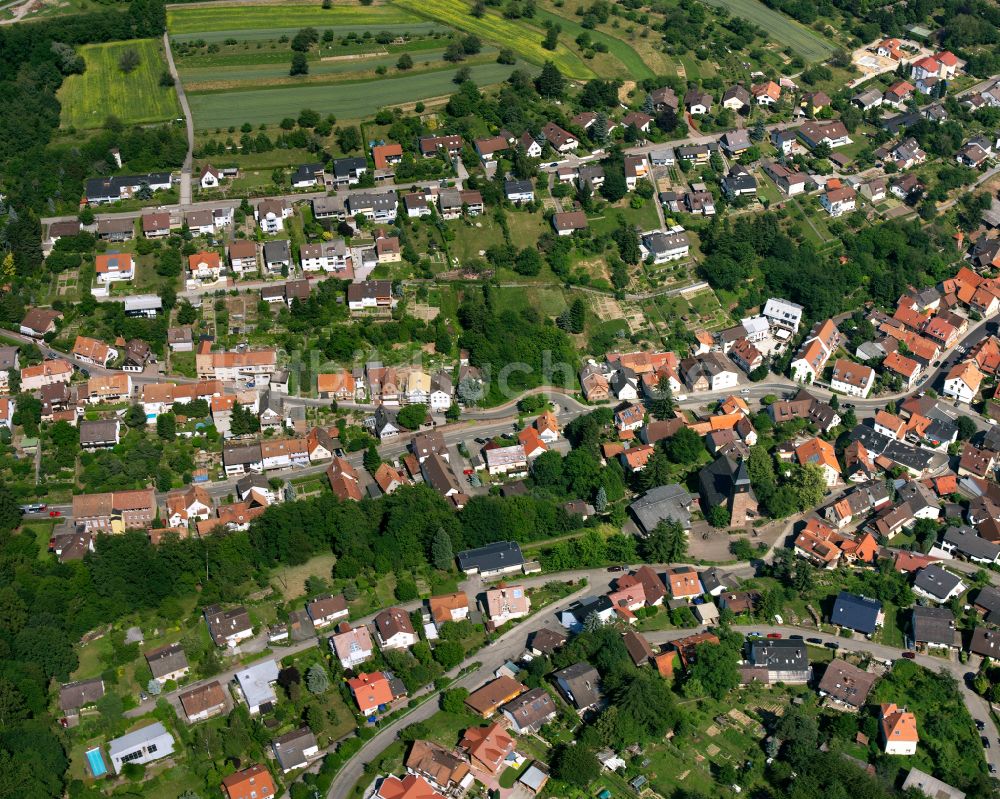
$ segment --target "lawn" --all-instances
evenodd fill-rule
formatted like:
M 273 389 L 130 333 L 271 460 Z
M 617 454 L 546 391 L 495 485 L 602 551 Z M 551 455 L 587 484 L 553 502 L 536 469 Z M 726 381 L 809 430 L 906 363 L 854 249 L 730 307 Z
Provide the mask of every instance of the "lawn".
M 38 548 L 38 558 L 44 558 L 48 557 L 48 544 L 51 537 L 53 529 L 57 522 L 54 520 L 35 520 L 21 524 L 21 533 L 33 537 Z
M 557 287 L 543 288 L 534 288 L 530 291 L 520 288 L 500 288 L 496 290 L 498 309 L 519 311 L 527 307 L 533 307 L 542 315 L 548 317 L 558 316 L 568 305 L 561 289 Z
M 329 581 L 336 558 L 332 553 L 318 555 L 310 559 L 306 563 L 295 566 L 286 566 L 272 571 L 273 582 L 277 584 L 286 600 L 291 600 L 306 594 L 306 580 L 310 577 L 320 577 Z
M 724 8 L 731 14 L 747 20 L 767 31 L 770 39 L 790 47 L 805 60 L 811 62 L 824 61 L 832 55 L 834 50 L 833 46 L 812 31 L 783 14 L 769 8 L 757 0 L 702 0 L 710 5 Z
M 158 83 L 166 68 L 161 42 L 152 38 L 81 46 L 79 50 L 87 66 L 83 75 L 71 75 L 66 78 L 56 95 L 62 106 L 61 125 L 85 129 L 101 128 L 107 117 L 113 115 L 126 124 L 161 122 L 180 116 L 180 107 L 173 87 L 165 88 Z M 121 72 L 119 62 L 124 52 L 134 50 L 139 56 L 139 66 L 128 74 Z
M 189 101 L 197 129 L 202 130 L 241 124 L 247 121 L 258 123 L 276 123 L 287 116 L 295 117 L 304 108 L 311 108 L 323 114 L 333 113 L 338 119 L 361 119 L 384 107 L 449 95 L 455 87 L 452 81 L 454 70 L 447 69 L 409 76 L 380 78 L 376 84 L 370 81 L 337 84 L 335 88 L 327 84 L 189 94 Z M 493 63 L 471 66 L 472 78 L 480 87 L 506 80 L 514 67 Z
M 242 5 L 211 4 L 195 7 L 173 7 L 167 11 L 167 26 L 171 34 L 193 34 L 209 32 L 227 32 L 237 33 L 244 30 L 258 30 L 297 29 L 310 26 L 319 29 L 335 26 L 353 29 L 405 24 L 420 21 L 417 16 L 401 8 L 387 5 L 367 6 L 346 4 L 339 0 L 335 8 L 323 9 L 320 4 L 280 4 Z
M 508 20 L 489 7 L 481 18 L 470 16 L 468 3 L 463 0 L 434 0 L 428 3 L 421 0 L 395 0 L 395 5 L 448 25 L 476 35 L 487 41 L 511 48 L 530 62 L 540 65 L 551 60 L 566 77 L 578 79 L 593 77 L 595 73 L 574 53 L 563 43 L 559 43 L 553 52 L 541 47 L 545 35 L 541 28 L 527 23 L 524 19 Z

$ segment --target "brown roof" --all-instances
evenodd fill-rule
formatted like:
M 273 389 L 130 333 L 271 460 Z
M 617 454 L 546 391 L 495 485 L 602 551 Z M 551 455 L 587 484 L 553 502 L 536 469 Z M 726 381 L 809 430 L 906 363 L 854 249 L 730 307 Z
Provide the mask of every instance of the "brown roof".
M 503 676 L 493 680 L 471 694 L 466 700 L 466 705 L 481 715 L 488 715 L 495 711 L 499 706 L 509 701 L 526 690 L 527 687 L 510 677 Z
M 180 694 L 178 698 L 186 714 L 191 717 L 226 703 L 226 697 L 221 685 L 217 680 Z
M 554 227 L 558 230 L 577 230 L 586 229 L 588 226 L 586 215 L 583 211 L 555 213 L 552 218 Z
M 380 637 L 384 641 L 399 633 L 414 634 L 414 629 L 408 613 L 401 608 L 391 607 L 376 615 L 373 621 Z
M 406 769 L 431 779 L 436 785 L 444 787 L 461 782 L 469 772 L 469 766 L 465 761 L 441 745 L 434 742 L 422 740 L 415 740 L 405 762 Z
M 27 313 L 21 322 L 21 326 L 32 330 L 36 332 L 43 333 L 57 320 L 62 318 L 63 314 L 57 310 L 38 308 L 32 308 Z
M 154 510 L 156 505 L 154 489 L 137 490 L 77 495 L 73 497 L 72 506 L 72 514 L 75 519 L 109 515 L 115 510 L 121 511 L 130 510 Z
M 103 697 L 105 692 L 103 681 L 99 678 L 80 681 L 60 686 L 60 707 L 64 712 L 78 709 L 87 705 L 93 704 Z
M 632 630 L 627 630 L 623 636 L 623 642 L 628 652 L 634 663 L 638 666 L 645 664 L 648 660 L 654 657 L 655 653 L 651 646 L 644 636 Z
M 862 707 L 876 679 L 876 675 L 865 671 L 841 659 L 834 659 L 828 665 L 818 686 L 819 690 L 842 702 L 857 708 Z

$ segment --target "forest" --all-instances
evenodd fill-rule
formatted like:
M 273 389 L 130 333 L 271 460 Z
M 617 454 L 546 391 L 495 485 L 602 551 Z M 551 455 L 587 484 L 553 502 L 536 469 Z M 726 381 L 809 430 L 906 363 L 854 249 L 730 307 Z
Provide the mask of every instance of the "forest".
M 0 27 L 0 94 L 5 100 L 0 106 L 0 172 L 4 177 L 5 206 L 0 207 L 0 236 L 14 254 L 17 273 L 25 277 L 41 265 L 41 228 L 37 217 L 61 204 L 76 204 L 84 179 L 93 167 L 94 155 L 90 146 L 75 139 L 72 144 L 52 144 L 60 121 L 60 107 L 55 95 L 65 76 L 79 72 L 84 66 L 72 47 L 82 44 L 160 36 L 166 25 L 163 0 L 132 0 L 123 11 L 111 10 L 71 15 L 22 25 Z M 128 143 L 121 149 L 126 160 L 145 163 L 142 152 L 128 152 Z M 97 160 L 106 158 L 108 144 L 99 137 L 93 147 L 102 148 Z M 175 154 L 168 147 L 162 155 L 169 159 Z
M 846 260 L 838 261 L 834 255 L 820 255 L 809 242 L 796 244 L 783 232 L 774 214 L 764 214 L 750 219 L 716 222 L 706 232 L 701 246 L 708 256 L 700 267 L 701 274 L 715 289 L 738 293 L 739 303 L 734 315 L 763 304 L 769 296 L 784 297 L 803 306 L 809 320 L 824 319 L 871 301 L 889 308 L 909 286 L 933 285 L 950 275 L 950 264 L 929 232 L 923 229 L 919 221 L 891 221 L 867 227 L 856 233 L 843 235 Z

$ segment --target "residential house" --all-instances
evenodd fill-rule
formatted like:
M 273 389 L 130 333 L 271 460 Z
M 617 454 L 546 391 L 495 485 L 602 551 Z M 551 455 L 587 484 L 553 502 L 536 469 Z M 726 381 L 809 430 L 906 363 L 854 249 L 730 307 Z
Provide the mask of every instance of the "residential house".
M 391 607 L 381 612 L 374 617 L 373 622 L 375 628 L 377 641 L 381 650 L 392 649 L 405 649 L 411 647 L 417 642 L 418 638 L 407 612 L 399 607 Z
M 292 215 L 293 209 L 284 199 L 263 199 L 255 206 L 255 218 L 264 233 L 272 235 L 279 233 L 283 230 L 284 220 Z
M 362 624 L 352 628 L 346 621 L 337 626 L 337 632 L 329 638 L 330 646 L 344 669 L 353 669 L 371 659 L 374 653 L 373 643 L 367 626 Z
M 253 636 L 253 628 L 247 610 L 241 606 L 225 611 L 218 605 L 212 605 L 204 608 L 204 614 L 210 635 L 217 646 L 235 648 L 240 642 Z
M 579 662 L 570 666 L 555 672 L 552 676 L 560 692 L 576 711 L 581 714 L 596 707 L 602 700 L 600 676 L 593 666 L 585 662 Z
M 853 212 L 856 208 L 856 191 L 849 186 L 833 185 L 836 181 L 830 181 L 820 199 L 820 203 L 827 212 L 833 217 L 838 217 L 846 213 Z
M 860 710 L 864 705 L 877 677 L 875 673 L 867 671 L 836 657 L 827 666 L 817 687 L 820 695 L 828 698 L 833 704 L 854 711 Z
M 126 764 L 144 765 L 171 755 L 174 750 L 174 739 L 161 722 L 155 722 L 120 737 L 108 741 L 108 754 L 115 774 L 120 774 Z
M 489 718 L 502 707 L 526 691 L 527 687 L 509 676 L 501 676 L 489 682 L 469 695 L 464 703 L 474 712 L 484 718 Z
M 519 734 L 537 733 L 541 727 L 553 720 L 557 714 L 558 710 L 550 694 L 543 688 L 535 688 L 524 693 L 501 706 L 500 710 L 508 720 L 512 729 Z
M 888 755 L 910 756 L 916 754 L 916 748 L 919 738 L 915 714 L 909 712 L 893 703 L 884 703 L 880 705 L 879 720 L 879 730 L 884 752 Z
M 72 505 L 72 517 L 77 526 L 82 525 L 85 532 L 121 533 L 127 529 L 146 528 L 151 526 L 157 512 L 155 493 L 152 489 L 143 489 L 93 494 L 78 494 L 73 496 Z
M 495 629 L 513 619 L 519 619 L 528 615 L 531 611 L 531 600 L 522 585 L 500 585 L 500 587 L 488 589 L 485 594 L 484 610 L 486 616 Z
M 841 590 L 836 600 L 831 615 L 831 623 L 869 636 L 884 623 L 884 615 L 881 602 Z
M 876 373 L 870 367 L 842 358 L 834 362 L 830 386 L 832 390 L 854 397 L 866 398 L 874 383 Z
M 189 723 L 196 723 L 223 713 L 228 707 L 227 695 L 218 681 L 214 681 L 180 693 L 178 699 Z
M 265 659 L 248 666 L 236 672 L 235 678 L 252 717 L 263 712 L 269 712 L 277 701 L 277 696 L 273 687 L 278 680 L 279 667 L 277 661 L 273 659 Z
M 95 257 L 95 269 L 97 284 L 105 286 L 115 282 L 131 281 L 135 274 L 135 265 L 131 254 L 127 253 L 98 253 Z
M 274 782 L 267 768 L 258 764 L 229 775 L 222 780 L 222 787 L 228 799 L 272 799 L 276 794 Z
M 326 595 L 315 598 L 306 604 L 306 610 L 315 628 L 320 629 L 348 618 L 349 612 L 345 598 L 341 595 L 334 596 Z
M 320 751 L 314 733 L 307 727 L 303 727 L 285 734 L 272 741 L 272 749 L 279 765 L 286 774 L 291 771 L 308 765 L 309 761 L 317 756 Z
M 190 670 L 184 651 L 179 643 L 173 643 L 155 649 L 145 653 L 145 658 L 154 679 L 162 686 L 169 681 L 178 681 L 188 674 Z
M 812 669 L 808 657 L 808 649 L 802 641 L 783 639 L 776 640 L 758 639 L 748 643 L 748 654 L 747 663 L 739 668 L 742 683 L 762 682 L 768 685 L 779 683 L 791 685 L 804 685 L 812 679 Z

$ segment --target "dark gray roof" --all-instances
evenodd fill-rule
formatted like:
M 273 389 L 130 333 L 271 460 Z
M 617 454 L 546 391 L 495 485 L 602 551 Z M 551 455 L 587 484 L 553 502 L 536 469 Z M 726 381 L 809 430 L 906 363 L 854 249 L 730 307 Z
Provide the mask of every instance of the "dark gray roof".
M 784 639 L 756 641 L 750 644 L 750 661 L 754 666 L 765 667 L 770 671 L 778 671 L 799 672 L 809 669 L 808 653 L 802 642 Z
M 263 247 L 264 258 L 266 263 L 281 261 L 291 261 L 291 253 L 289 240 L 279 240 L 266 242 Z
M 956 642 L 956 633 L 954 616 L 949 609 L 937 607 L 915 607 L 912 612 L 911 624 L 912 628 L 913 640 L 922 643 L 933 643 L 954 646 Z
M 482 572 L 488 572 L 510 567 L 523 565 L 524 561 L 519 544 L 512 541 L 500 541 L 486 546 L 461 552 L 457 556 L 459 568 L 464 571 L 476 569 Z
M 877 626 L 877 618 L 882 609 L 882 602 L 842 591 L 838 596 L 831 615 L 832 623 L 867 634 L 874 632 Z
M 104 696 L 104 683 L 99 677 L 94 679 L 86 680 L 65 684 L 60 687 L 60 707 L 64 712 L 78 709 L 95 703 Z
M 951 544 L 959 552 L 970 557 L 982 560 L 996 560 L 1000 553 L 1000 546 L 978 536 L 971 528 L 950 526 L 946 531 L 943 538 L 944 542 Z
M 582 710 L 588 708 L 598 703 L 601 699 L 600 684 L 600 677 L 596 669 L 588 663 L 581 661 L 554 673 L 553 676 L 562 689 L 565 684 L 564 694 L 568 690 L 567 700 L 571 702 L 577 710 Z
M 677 483 L 653 488 L 629 505 L 629 510 L 645 533 L 650 533 L 660 521 L 667 519 L 679 523 L 686 528 L 690 527 L 691 521 L 690 507 L 695 497 Z
M 752 494 L 746 467 L 743 461 L 737 461 L 727 455 L 720 458 L 703 468 L 699 473 L 699 482 L 702 494 L 710 506 L 718 506 L 727 503 L 730 497 L 738 487 L 745 487 Z
M 359 170 L 365 170 L 367 167 L 367 160 L 363 157 L 346 157 L 333 160 L 333 168 L 335 176 L 339 178 L 346 178 L 352 175 Z
M 699 576 L 702 586 L 706 593 L 710 593 L 717 588 L 726 588 L 731 581 L 728 576 L 715 567 L 711 567 L 701 572 Z
M 304 164 L 299 166 L 292 177 L 292 182 L 304 182 L 308 180 L 312 180 L 319 179 L 324 170 L 324 165 L 318 164 Z
M 13 368 L 15 360 L 17 356 L 18 350 L 18 346 L 0 346 L 0 370 L 4 370 Z
M 563 612 L 570 614 L 581 625 L 585 622 L 587 617 L 592 613 L 598 613 L 606 611 L 612 608 L 612 603 L 606 594 L 599 594 L 601 595 L 587 597 L 580 600 L 565 611 Z
M 946 570 L 940 564 L 933 564 L 918 571 L 914 583 L 914 587 L 941 601 L 945 600 L 962 582 L 960 578 Z
M 188 668 L 188 664 L 185 653 L 179 643 L 173 643 L 145 653 L 146 660 L 154 677 L 158 678 L 176 671 Z
M 1000 613 L 1000 590 L 994 586 L 989 585 L 982 588 L 974 601 L 974 605 L 985 610 L 990 615 Z
M 80 441 L 81 447 L 113 444 L 116 440 L 120 422 L 116 419 L 109 420 L 81 420 L 79 424 Z
M 272 747 L 276 757 L 283 770 L 289 770 L 304 765 L 308 762 L 307 758 L 304 754 L 305 750 L 317 746 L 317 742 L 315 736 L 310 729 L 303 727 L 272 740 Z
M 530 180 L 524 180 L 510 179 L 504 181 L 505 194 L 509 195 L 514 194 L 533 193 L 534 188 Z

